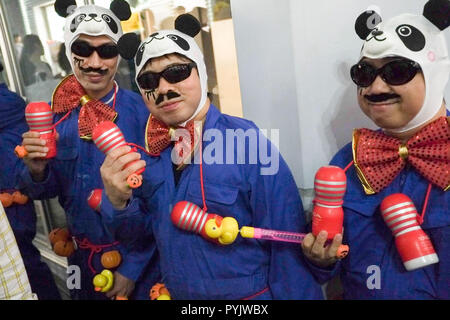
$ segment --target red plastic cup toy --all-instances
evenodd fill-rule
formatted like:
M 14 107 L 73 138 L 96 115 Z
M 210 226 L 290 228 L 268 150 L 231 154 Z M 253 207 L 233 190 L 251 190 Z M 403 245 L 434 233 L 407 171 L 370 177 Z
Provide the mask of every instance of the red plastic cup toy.
M 342 234 L 343 222 L 344 215 L 342 207 L 343 200 L 346 190 L 346 176 L 344 171 L 340 168 L 336 166 L 323 166 L 316 172 L 314 186 L 315 192 L 314 205 L 312 219 L 312 232 L 314 236 L 318 235 L 320 231 L 325 230 L 328 234 L 327 239 L 332 240 L 336 234 Z
M 117 125 L 110 121 L 103 121 L 94 128 L 92 135 L 93 140 L 96 145 L 103 153 L 107 154 L 116 149 L 127 144 L 123 135 Z M 131 188 L 137 188 L 142 185 L 142 177 L 141 173 L 146 169 L 144 167 L 136 172 L 130 175 L 127 179 L 128 186 Z M 134 161 L 125 166 L 125 168 L 136 162 Z M 132 149 L 130 152 L 136 151 L 136 149 Z
M 33 102 L 29 103 L 25 109 L 25 115 L 26 121 L 31 131 L 36 131 L 40 133 L 40 139 L 47 141 L 45 146 L 49 149 L 44 159 L 49 159 L 55 157 L 57 152 L 56 143 L 56 131 L 53 127 L 53 113 L 50 105 L 44 102 Z M 16 155 L 20 158 L 26 156 L 27 152 L 23 146 L 17 146 L 15 150 Z
M 102 189 L 93 189 L 87 199 L 89 207 L 96 211 L 100 211 L 101 202 L 102 196 Z
M 198 206 L 190 202 L 186 201 L 181 201 L 176 204 L 172 210 L 171 215 L 171 219 L 174 225 L 181 229 L 199 234 L 207 240 L 216 241 L 207 235 L 205 228 L 206 222 L 211 219 L 215 219 L 216 223 L 220 223 L 222 220 L 224 218 L 218 215 L 205 212 Z
M 384 220 L 392 232 L 395 237 L 395 244 L 405 267 L 409 271 L 424 267 L 439 262 L 439 260 L 432 243 L 430 239 L 420 226 L 417 220 L 417 211 L 411 199 L 407 196 L 401 193 L 397 193 L 386 197 L 382 202 L 380 206 L 380 210 Z

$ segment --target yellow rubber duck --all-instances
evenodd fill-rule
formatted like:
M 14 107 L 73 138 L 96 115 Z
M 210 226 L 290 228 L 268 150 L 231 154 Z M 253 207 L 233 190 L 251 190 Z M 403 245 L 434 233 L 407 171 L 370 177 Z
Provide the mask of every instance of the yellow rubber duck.
M 217 223 L 216 219 L 211 219 L 207 221 L 204 228 L 206 233 L 210 238 L 217 239 L 220 244 L 226 245 L 230 244 L 234 242 L 239 232 L 239 227 L 237 222 L 235 218 L 229 217 L 224 217 L 221 222 Z
M 93 280 L 94 288 L 95 291 L 99 292 L 105 292 L 109 291 L 112 287 L 114 283 L 114 277 L 113 273 L 109 270 L 108 269 L 104 269 L 101 273 L 95 276 Z

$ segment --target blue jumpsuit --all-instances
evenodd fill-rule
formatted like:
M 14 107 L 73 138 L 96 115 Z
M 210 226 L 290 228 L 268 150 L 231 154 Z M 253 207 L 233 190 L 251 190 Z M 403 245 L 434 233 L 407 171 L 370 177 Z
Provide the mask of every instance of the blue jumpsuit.
M 100 260 L 102 253 L 111 250 L 119 250 L 122 256 L 122 262 L 116 270 L 127 278 L 137 281 L 134 293 L 131 298 L 142 299 L 148 298 L 148 288 L 142 288 L 139 284 L 143 269 L 147 264 L 155 249 L 154 241 L 137 241 L 135 235 L 142 224 L 135 220 L 129 223 L 126 221 L 111 234 L 103 225 L 100 214 L 88 207 L 87 198 L 92 190 L 97 188 L 104 189 L 99 169 L 106 156 L 97 148 L 93 142 L 80 139 L 78 133 L 78 117 L 80 108 L 73 110 L 69 117 L 60 123 L 56 128 L 59 134 L 59 140 L 57 144 L 57 154 L 54 160 L 49 162 L 46 179 L 40 183 L 34 183 L 27 169 L 22 172 L 22 185 L 30 196 L 34 199 L 46 199 L 59 196 L 59 201 L 65 211 L 70 232 L 81 243 L 85 238 L 92 244 L 99 245 L 112 245 L 99 252 L 80 246 L 72 256 L 68 258 L 69 265 L 78 265 L 81 270 L 81 288 L 71 290 L 72 299 L 105 299 L 104 293 L 94 292 L 92 280 L 96 273 L 100 273 L 103 269 Z M 115 122 L 121 130 L 127 142 L 136 142 L 137 134 L 144 130 L 145 120 L 148 116 L 148 111 L 140 96 L 128 90 L 118 89 L 115 107 L 118 116 Z M 114 94 L 114 88 L 101 100 L 104 102 L 111 101 Z M 146 276 L 158 278 L 158 270 L 153 268 Z M 54 118 L 54 122 L 58 121 L 64 114 L 57 114 Z M 90 266 L 94 267 L 95 273 L 91 270 Z M 117 241 L 118 245 L 113 245 Z
M 450 198 L 449 193 L 435 186 L 432 187 L 423 223 L 421 227 L 431 239 L 435 250 L 439 258 L 439 263 L 411 271 L 406 270 L 397 251 L 392 233 L 382 218 L 379 208 L 380 204 L 385 197 L 394 193 L 403 193 L 412 199 L 419 214 L 422 210 L 429 182 L 418 173 L 413 167 L 407 166 L 395 179 L 390 185 L 377 194 L 371 195 L 365 195 L 363 188 L 356 174 L 355 167 L 351 166 L 347 171 L 347 189 L 344 199 L 344 237 L 343 242 L 350 246 L 349 255 L 330 269 L 319 268 L 311 265 L 312 269 L 320 282 L 324 282 L 339 273 L 344 290 L 343 294 L 345 299 L 450 299 Z M 345 168 L 352 160 L 352 147 L 350 143 L 339 151 L 332 160 L 330 164 Z M 379 286 L 374 282 L 379 269 Z
M 133 193 L 133 197 L 127 209 L 119 213 L 112 210 L 104 210 L 105 222 L 113 231 L 116 223 L 143 210 L 148 214 L 148 231 L 154 234 L 160 256 L 162 279 L 174 299 L 323 299 L 321 289 L 307 269 L 302 257 L 299 245 L 294 244 L 242 238 L 239 234 L 234 243 L 224 246 L 213 243 L 196 234 L 177 228 L 170 220 L 171 209 L 178 201 L 187 200 L 203 208 L 201 190 L 199 164 L 191 164 L 184 168 L 177 184 L 175 185 L 171 159 L 172 145 L 161 153 L 160 157 L 148 157 L 143 186 Z M 234 147 L 229 150 L 225 149 L 226 130 L 243 129 L 258 133 L 259 129 L 252 122 L 222 114 L 211 104 L 204 125 L 204 131 L 211 129 L 222 135 L 224 141 L 203 141 L 204 156 L 211 143 L 218 142 L 224 153 L 220 156 L 224 164 L 203 162 L 204 188 L 208 212 L 217 214 L 223 217 L 230 216 L 235 218 L 240 226 L 247 226 L 299 232 L 305 232 L 305 218 L 297 187 L 289 169 L 283 159 L 279 156 L 279 168 L 275 175 L 261 175 L 261 159 L 252 163 L 249 154 L 249 138 L 245 149 L 240 150 L 235 140 Z M 269 150 L 270 143 L 267 139 L 258 137 L 257 151 L 263 146 Z M 245 160 L 244 164 L 237 164 L 237 160 Z M 226 164 L 230 156 L 233 164 Z M 144 198 L 144 204 L 138 200 Z
M 34 210 L 33 202 L 30 199 L 26 204 L 20 205 L 15 203 L 5 209 L 9 221 L 16 238 L 24 263 L 33 292 L 37 294 L 39 299 L 44 300 L 52 300 L 61 299 L 50 270 L 46 264 L 40 260 L 40 254 L 38 250 L 32 243 L 36 233 L 36 214 Z M 14 153 L 14 148 L 22 143 L 22 134 L 28 130 L 24 112 L 25 106 L 25 102 L 20 96 L 13 92 L 9 91 L 6 85 L 3 82 L 0 86 L 0 142 L 1 165 L 0 176 L 0 192 L 5 192 L 12 193 L 15 189 L 19 174 L 23 166 L 23 162 L 16 157 Z

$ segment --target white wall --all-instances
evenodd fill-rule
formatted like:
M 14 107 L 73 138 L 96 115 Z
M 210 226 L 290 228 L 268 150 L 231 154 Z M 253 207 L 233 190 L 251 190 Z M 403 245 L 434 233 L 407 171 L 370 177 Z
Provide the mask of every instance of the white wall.
M 326 165 L 335 153 L 350 140 L 353 127 L 375 127 L 361 112 L 356 101 L 356 88 L 349 76 L 349 69 L 357 60 L 362 43 L 354 31 L 354 22 L 359 14 L 372 5 L 378 5 L 385 21 L 403 12 L 422 13 L 425 0 L 347 0 L 331 1 L 277 0 L 232 0 L 231 3 L 235 34 L 244 117 L 254 121 L 259 127 L 268 129 L 275 128 L 280 129 L 280 151 L 288 163 L 300 188 L 312 188 L 315 173 L 320 166 Z M 450 44 L 450 29 L 445 31 L 448 43 Z M 448 101 L 450 96 L 450 87 L 447 86 L 446 96 Z
M 280 129 L 280 140 L 279 147 L 282 154 L 287 161 L 298 183 L 303 179 L 302 166 L 300 162 L 302 143 L 300 139 L 298 107 L 294 56 L 289 15 L 289 1 L 231 0 L 236 46 L 244 118 L 254 121 L 260 128 L 269 129 L 275 128 Z

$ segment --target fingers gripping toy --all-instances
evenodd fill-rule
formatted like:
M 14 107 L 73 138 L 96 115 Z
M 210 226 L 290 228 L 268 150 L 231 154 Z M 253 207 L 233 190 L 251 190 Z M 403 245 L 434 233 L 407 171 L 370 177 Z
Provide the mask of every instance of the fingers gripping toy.
M 306 234 L 257 228 L 244 226 L 240 229 L 236 220 L 231 217 L 222 217 L 218 215 L 204 212 L 201 208 L 194 204 L 187 201 L 180 201 L 174 207 L 171 214 L 171 220 L 178 228 L 199 234 L 206 239 L 224 245 L 232 244 L 240 233 L 243 238 L 249 238 L 266 240 L 298 243 L 302 242 Z M 337 258 L 344 258 L 348 253 L 349 250 L 347 245 L 341 245 L 336 254 Z
M 50 105 L 44 102 L 33 102 L 29 103 L 25 109 L 25 115 L 26 121 L 31 131 L 35 131 L 40 133 L 40 139 L 47 141 L 45 146 L 49 149 L 44 159 L 49 159 L 55 157 L 57 152 L 56 145 L 56 131 L 53 125 L 53 113 Z M 25 157 L 28 153 L 24 146 L 16 146 L 15 151 L 17 157 L 21 158 Z
M 395 244 L 405 267 L 409 271 L 424 267 L 439 262 L 439 259 L 435 251 L 430 239 L 420 226 L 417 220 L 418 214 L 413 202 L 409 197 L 400 193 L 387 196 L 382 202 L 380 206 L 380 210 L 384 220 L 392 232 L 395 238 Z
M 93 140 L 96 145 L 103 153 L 107 154 L 119 147 L 127 145 L 125 141 L 124 137 L 117 125 L 110 121 L 102 122 L 94 128 L 92 135 Z M 141 173 L 146 169 L 142 168 L 129 176 L 127 179 L 128 186 L 133 189 L 142 186 L 142 177 Z M 127 164 L 125 168 L 136 162 L 134 161 Z M 134 148 L 129 152 L 133 152 L 138 149 Z

